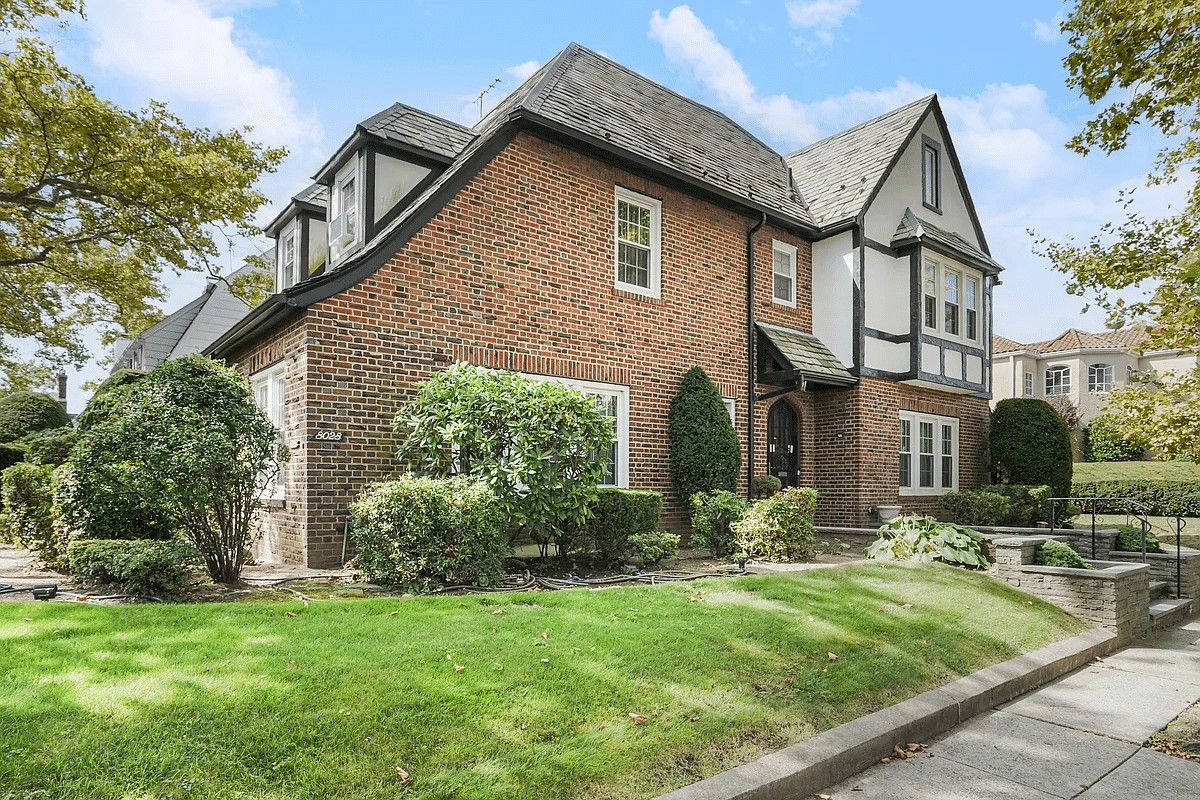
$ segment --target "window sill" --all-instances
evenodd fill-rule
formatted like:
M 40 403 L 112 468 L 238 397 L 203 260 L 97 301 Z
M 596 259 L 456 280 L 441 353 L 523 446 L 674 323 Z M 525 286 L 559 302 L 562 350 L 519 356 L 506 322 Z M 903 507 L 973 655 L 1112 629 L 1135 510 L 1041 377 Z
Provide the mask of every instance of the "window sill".
M 629 285 L 625 284 L 615 284 L 613 288 L 615 295 L 623 296 L 653 303 L 657 303 L 661 302 L 661 292 L 653 292 Z

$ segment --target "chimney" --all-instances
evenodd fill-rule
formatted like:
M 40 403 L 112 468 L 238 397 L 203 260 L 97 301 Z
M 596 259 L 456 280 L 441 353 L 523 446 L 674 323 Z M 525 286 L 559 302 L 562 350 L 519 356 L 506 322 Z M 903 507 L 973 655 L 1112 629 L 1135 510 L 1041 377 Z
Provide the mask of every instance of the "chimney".
M 66 411 L 67 408 L 67 375 L 64 371 L 60 371 L 57 376 L 58 401 Z

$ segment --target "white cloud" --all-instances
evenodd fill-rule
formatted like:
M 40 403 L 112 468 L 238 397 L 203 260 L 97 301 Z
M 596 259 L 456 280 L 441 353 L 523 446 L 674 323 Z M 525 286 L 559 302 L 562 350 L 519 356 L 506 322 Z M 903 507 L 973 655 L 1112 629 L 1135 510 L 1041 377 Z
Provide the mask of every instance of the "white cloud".
M 1058 41 L 1062 36 L 1060 27 L 1064 19 L 1064 14 L 1061 8 L 1049 22 L 1044 22 L 1035 18 L 1033 24 L 1035 38 L 1040 41 L 1052 44 Z
M 833 29 L 840 26 L 847 17 L 854 14 L 859 4 L 859 0 L 789 0 L 786 5 L 791 25 L 796 28 L 813 29 L 820 40 L 828 46 L 833 40 Z
M 87 27 L 93 42 L 91 57 L 97 66 L 143 85 L 154 98 L 172 103 L 198 104 L 212 119 L 201 122 L 221 128 L 253 126 L 252 138 L 273 145 L 286 145 L 294 149 L 310 150 L 319 147 L 324 134 L 316 110 L 306 113 L 299 110 L 289 78 L 282 71 L 257 62 L 237 40 L 233 17 L 213 15 L 218 11 L 236 10 L 262 3 L 257 0 L 93 0 L 87 4 Z
M 534 74 L 541 65 L 537 61 L 529 60 L 513 66 L 507 67 L 504 72 L 515 77 L 518 83 L 523 82 Z

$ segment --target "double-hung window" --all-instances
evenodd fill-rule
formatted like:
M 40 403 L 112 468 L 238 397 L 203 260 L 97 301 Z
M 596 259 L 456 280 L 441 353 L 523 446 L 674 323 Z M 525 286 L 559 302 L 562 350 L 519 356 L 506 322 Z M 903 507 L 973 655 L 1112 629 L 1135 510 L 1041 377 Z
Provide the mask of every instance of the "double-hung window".
M 275 427 L 282 440 L 286 429 L 285 405 L 286 374 L 284 364 L 278 364 L 253 375 L 251 379 L 253 394 L 256 403 Z M 282 500 L 284 495 L 284 474 L 282 465 L 277 473 L 262 476 L 263 498 Z
M 615 193 L 615 281 L 616 287 L 635 293 L 656 297 L 660 297 L 660 268 L 661 202 L 617 186 Z
M 1024 397 L 1034 397 L 1034 374 L 1031 372 L 1024 372 Z
M 774 241 L 773 246 L 772 265 L 773 287 L 773 300 L 777 303 L 792 307 L 796 306 L 796 260 L 797 248 L 784 242 Z
M 296 234 L 294 230 L 288 232 L 284 237 L 281 250 L 281 289 L 290 288 L 295 282 L 296 250 Z
M 925 331 L 940 338 L 953 339 L 978 345 L 982 337 L 981 322 L 979 311 L 983 300 L 981 275 L 961 266 L 942 262 L 934 258 L 925 257 L 922 262 L 921 279 L 922 283 L 921 306 L 922 325 Z
M 971 341 L 978 341 L 978 288 L 979 282 L 975 277 L 964 276 L 965 333 L 965 338 Z
M 1100 363 L 1090 365 L 1089 369 L 1088 384 L 1089 392 L 1096 393 L 1106 393 L 1112 391 L 1114 384 L 1114 378 L 1113 367 L 1109 364 Z
M 1045 395 L 1050 396 L 1071 394 L 1071 371 L 1069 366 L 1063 365 L 1048 367 L 1045 374 Z
M 907 412 L 902 412 L 899 420 L 900 426 L 899 449 L 900 460 L 899 471 L 899 487 L 901 495 L 936 495 L 955 490 L 957 486 L 958 462 L 958 420 L 954 418 Z
M 938 266 L 934 261 L 925 260 L 923 267 L 923 311 L 924 327 L 935 330 L 937 326 L 937 309 L 938 297 L 937 284 Z
M 944 331 L 947 335 L 958 337 L 960 332 L 960 295 L 959 291 L 961 275 L 957 272 L 946 268 L 943 272 Z
M 624 386 L 533 374 L 522 374 L 527 378 L 540 381 L 554 382 L 577 390 L 591 397 L 600 411 L 607 417 L 613 420 L 614 439 L 607 455 L 608 469 L 598 486 L 628 488 L 629 414 L 629 389 Z
M 353 159 L 337 173 L 330 195 L 330 211 L 328 233 L 331 261 L 336 261 L 339 257 L 352 249 L 359 241 L 360 234 L 359 217 L 359 198 L 358 159 Z

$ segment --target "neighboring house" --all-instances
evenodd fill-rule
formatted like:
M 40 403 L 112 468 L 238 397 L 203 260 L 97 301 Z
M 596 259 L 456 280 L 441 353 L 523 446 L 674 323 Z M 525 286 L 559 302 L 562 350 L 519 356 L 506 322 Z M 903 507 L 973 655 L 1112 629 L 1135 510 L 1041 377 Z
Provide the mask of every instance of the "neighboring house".
M 120 338 L 114 344 L 114 357 L 110 375 L 121 369 L 150 370 L 168 360 L 194 353 L 202 352 L 249 312 L 246 302 L 230 293 L 224 280 L 210 279 L 201 295 L 133 338 Z M 247 265 L 232 274 L 230 279 L 247 273 L 254 267 Z
M 1137 373 L 1153 371 L 1161 373 L 1189 373 L 1196 365 L 1196 355 L 1181 355 L 1178 350 L 1165 350 L 1140 353 L 1136 351 L 1149 339 L 1144 331 L 1136 328 L 1090 334 L 1073 328 L 1048 341 L 1024 344 L 996 335 L 992 339 L 993 403 L 1011 397 L 1047 398 L 1064 395 L 1076 405 L 1082 425 L 1104 411 L 1108 395 L 1113 389 L 1129 385 Z
M 616 423 L 611 485 L 661 491 L 665 498 L 662 526 L 685 531 L 688 514 L 671 490 L 666 427 L 669 406 L 685 370 L 700 364 L 721 390 L 742 443 L 744 494 L 752 476 L 770 471 L 787 484 L 818 488 L 818 523 L 851 525 L 869 522 L 872 506 L 898 503 L 909 510 L 933 510 L 938 494 L 983 483 L 989 410 L 992 291 L 1000 267 L 992 260 L 936 96 L 927 97 L 787 156 L 777 153 L 728 118 L 573 43 L 469 129 L 399 103 L 363 122 L 272 226 L 280 265 L 277 292 L 206 350 L 249 375 L 260 402 L 278 424 L 293 455 L 263 516 L 262 556 L 326 567 L 342 558 L 348 503 L 368 484 L 398 471 L 392 420 L 420 381 L 457 360 L 551 378 L 592 394 Z M 326 213 L 303 199 L 323 189 L 329 194 Z

